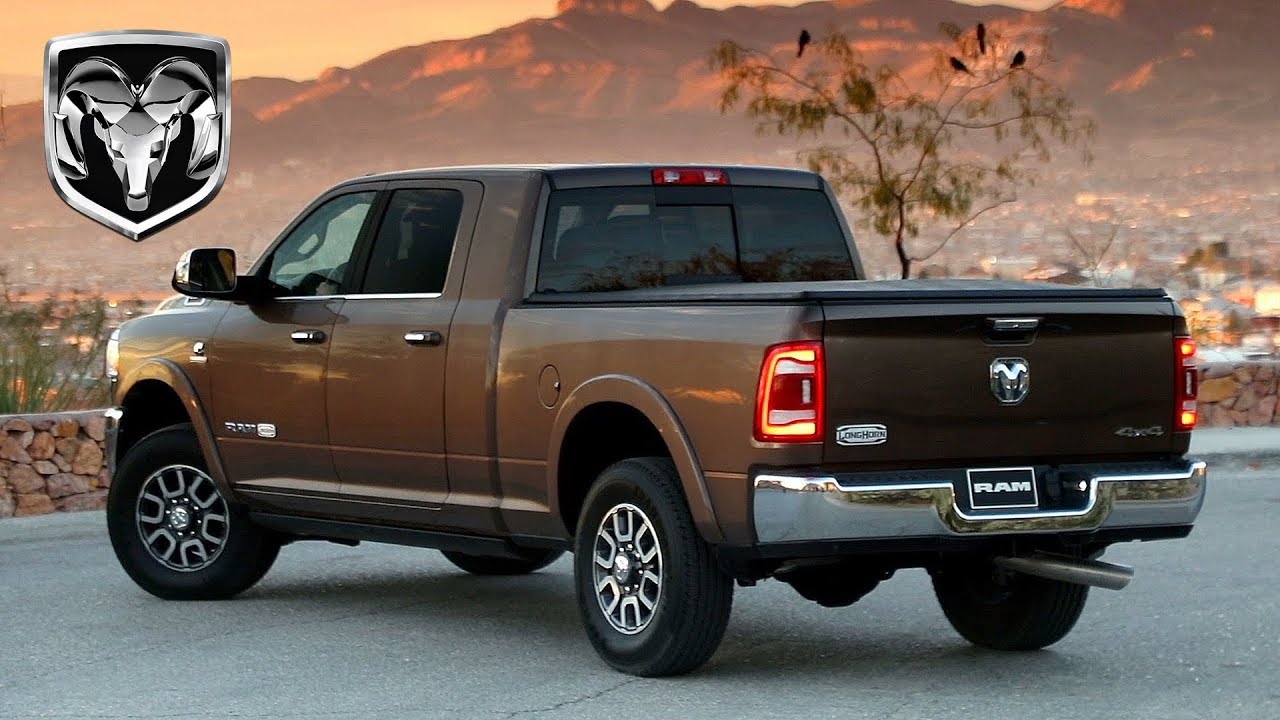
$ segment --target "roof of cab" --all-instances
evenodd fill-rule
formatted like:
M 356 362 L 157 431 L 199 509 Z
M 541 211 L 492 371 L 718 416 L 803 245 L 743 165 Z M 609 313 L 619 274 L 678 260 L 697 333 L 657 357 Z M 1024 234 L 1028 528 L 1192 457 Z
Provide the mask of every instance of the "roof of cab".
M 338 186 L 361 182 L 404 181 L 427 179 L 482 179 L 487 177 L 545 175 L 555 189 L 594 187 L 652 185 L 652 170 L 659 168 L 711 168 L 723 170 L 728 176 L 730 185 L 785 187 L 809 189 L 821 189 L 822 177 L 810 171 L 791 168 L 725 164 L 633 164 L 522 164 L 457 166 L 414 169 L 372 174 L 346 180 Z

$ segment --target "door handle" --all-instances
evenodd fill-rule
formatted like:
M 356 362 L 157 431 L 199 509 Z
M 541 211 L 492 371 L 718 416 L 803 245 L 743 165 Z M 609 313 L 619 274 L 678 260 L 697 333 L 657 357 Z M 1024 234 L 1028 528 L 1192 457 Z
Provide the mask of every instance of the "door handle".
M 443 342 L 443 338 L 442 334 L 436 331 L 412 331 L 405 334 L 403 338 L 406 343 L 412 345 L 439 345 Z
M 317 330 L 299 330 L 291 333 L 291 338 L 293 342 L 301 344 L 317 344 L 322 343 L 326 340 L 326 335 L 323 331 Z

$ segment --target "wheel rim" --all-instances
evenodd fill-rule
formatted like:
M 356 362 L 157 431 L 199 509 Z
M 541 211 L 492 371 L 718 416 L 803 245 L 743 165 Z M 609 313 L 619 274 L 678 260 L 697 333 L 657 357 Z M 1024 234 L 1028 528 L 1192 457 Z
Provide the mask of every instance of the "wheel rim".
M 592 561 L 595 592 L 602 613 L 615 630 L 626 635 L 634 635 L 644 630 L 653 618 L 661 596 L 663 581 L 663 556 L 657 532 L 649 517 L 635 505 L 624 503 L 615 506 L 604 516 L 596 533 Z
M 199 469 L 186 465 L 170 465 L 156 471 L 143 482 L 136 506 L 136 522 L 139 535 L 151 557 L 169 569 L 182 572 L 198 571 L 213 563 L 220 554 L 230 533 L 230 521 L 227 503 L 210 477 Z

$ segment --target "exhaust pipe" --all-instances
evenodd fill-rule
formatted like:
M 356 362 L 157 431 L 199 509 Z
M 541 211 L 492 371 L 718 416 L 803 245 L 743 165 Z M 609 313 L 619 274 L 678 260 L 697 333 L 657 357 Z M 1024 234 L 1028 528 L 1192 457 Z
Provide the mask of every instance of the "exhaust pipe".
M 1114 590 L 1120 590 L 1126 587 L 1133 578 L 1134 571 L 1131 567 L 1094 560 L 1039 555 L 1030 557 L 996 557 L 993 562 L 1001 568 L 1048 579 Z

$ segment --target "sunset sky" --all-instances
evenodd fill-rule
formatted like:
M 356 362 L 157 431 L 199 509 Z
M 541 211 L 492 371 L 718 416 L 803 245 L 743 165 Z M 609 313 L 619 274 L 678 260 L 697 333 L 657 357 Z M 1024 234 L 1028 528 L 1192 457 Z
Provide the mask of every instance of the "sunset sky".
M 14 96 L 38 95 L 38 84 L 29 90 L 25 86 L 42 75 L 44 43 L 51 37 L 73 33 L 127 28 L 168 29 L 207 33 L 227 38 L 232 48 L 233 77 L 271 75 L 302 79 L 313 77 L 326 66 L 352 66 L 389 49 L 441 39 L 473 36 L 532 17 L 554 16 L 556 0 L 374 0 L 354 4 L 347 0 L 308 0 L 301 2 L 226 0 L 222 2 L 157 2 L 153 0 L 10 0 L 0 30 L 0 89 L 6 90 L 10 100 L 31 99 Z M 696 0 L 701 6 L 714 7 L 773 4 L 792 5 L 800 3 L 756 0 Z M 1000 4 L 1037 9 L 1054 4 L 1055 0 L 1005 0 Z M 653 4 L 664 8 L 671 0 L 658 0 Z M 980 0 L 964 0 L 972 4 L 988 4 Z

